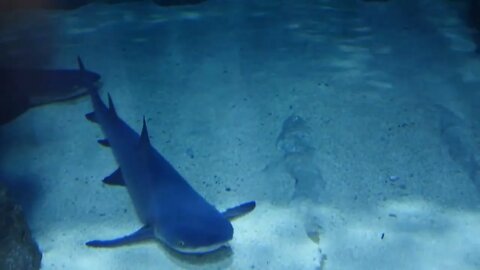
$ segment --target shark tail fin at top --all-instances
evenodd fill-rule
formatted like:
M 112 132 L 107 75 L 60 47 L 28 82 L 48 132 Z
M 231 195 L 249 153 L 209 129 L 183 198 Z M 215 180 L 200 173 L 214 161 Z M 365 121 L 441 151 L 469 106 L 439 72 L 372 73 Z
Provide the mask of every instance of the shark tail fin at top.
M 80 72 L 81 70 L 82 72 L 86 70 L 82 60 L 79 55 L 78 57 L 77 55 L 77 61 Z
M 80 56 L 77 56 L 77 61 L 78 67 L 81 73 L 82 72 L 86 72 L 86 69 L 84 64 Z M 98 87 L 94 87 L 93 85 L 89 85 L 91 86 L 87 87 L 88 93 L 91 95 L 95 93 L 97 93 Z

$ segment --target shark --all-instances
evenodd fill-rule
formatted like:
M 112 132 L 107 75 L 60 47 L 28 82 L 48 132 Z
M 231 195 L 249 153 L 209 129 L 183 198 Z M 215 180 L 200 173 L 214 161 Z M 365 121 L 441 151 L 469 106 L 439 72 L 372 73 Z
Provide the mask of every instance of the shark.
M 94 72 L 83 69 L 46 69 L 24 68 L 0 68 L 0 125 L 5 124 L 10 122 L 31 108 L 51 103 L 64 101 L 73 99 L 87 94 L 87 89 L 99 87 L 101 76 Z
M 450 158 L 455 162 L 466 172 L 478 191 L 480 192 L 480 162 L 478 156 L 478 149 L 475 142 L 474 135 L 464 119 L 443 105 L 436 104 L 433 105 L 440 117 L 439 125 L 441 138 L 447 148 Z
M 255 201 L 250 201 L 228 209 L 222 212 L 218 210 L 189 185 L 187 181 L 151 144 L 145 119 L 140 134 L 135 131 L 125 122 L 118 115 L 110 95 L 108 95 L 108 107 L 101 99 L 98 92 L 92 89 L 90 93 L 93 108 L 93 112 L 87 114 L 86 118 L 100 125 L 106 138 L 98 141 L 101 145 L 110 147 L 118 164 L 119 168 L 102 181 L 106 184 L 126 187 L 135 209 L 137 215 L 143 226 L 135 232 L 122 237 L 110 240 L 95 240 L 85 243 L 91 247 L 114 247 L 132 244 L 148 240 L 158 240 L 170 248 L 180 253 L 195 254 L 209 253 L 224 247 L 228 247 L 234 231 L 231 220 L 244 215 L 253 210 L 256 205 Z

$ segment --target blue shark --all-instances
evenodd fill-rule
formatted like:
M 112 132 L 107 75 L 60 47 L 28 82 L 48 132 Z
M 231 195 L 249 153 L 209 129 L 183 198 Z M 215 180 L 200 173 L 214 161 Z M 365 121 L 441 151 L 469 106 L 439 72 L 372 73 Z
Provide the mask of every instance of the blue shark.
M 108 95 L 108 107 L 101 99 L 97 91 L 91 89 L 90 94 L 94 111 L 86 115 L 87 119 L 99 124 L 106 138 L 98 143 L 110 147 L 119 166 L 116 171 L 104 179 L 105 184 L 125 186 L 128 191 L 138 217 L 143 225 L 140 229 L 126 236 L 111 240 L 96 240 L 85 243 L 89 247 L 115 247 L 153 239 L 157 239 L 172 249 L 181 253 L 199 254 L 211 252 L 226 246 L 233 237 L 234 230 L 230 221 L 251 211 L 255 208 L 255 201 L 248 202 L 221 212 L 196 192 L 173 166 L 151 145 L 145 120 L 140 135 L 136 132 L 118 116 L 110 95 Z
M 22 69 L 16 68 L 8 68 L 2 67 L 0 70 L 0 125 L 8 123 L 16 118 L 31 108 L 55 102 L 67 101 L 87 94 L 88 88 L 98 88 L 100 84 L 100 75 L 94 72 L 83 69 L 79 70 L 67 69 L 42 69 L 26 68 Z
M 478 151 L 473 134 L 464 119 L 449 109 L 439 104 L 435 104 L 434 107 L 438 111 L 440 118 L 440 126 L 441 137 L 448 150 L 450 158 L 455 162 L 466 172 L 478 191 L 480 191 L 480 163 L 477 156 Z

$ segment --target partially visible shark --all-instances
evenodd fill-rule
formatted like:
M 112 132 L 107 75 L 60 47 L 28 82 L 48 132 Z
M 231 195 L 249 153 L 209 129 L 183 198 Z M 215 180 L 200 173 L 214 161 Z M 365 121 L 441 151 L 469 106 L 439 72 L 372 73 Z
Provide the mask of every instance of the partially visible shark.
M 466 172 L 478 191 L 480 191 L 480 164 L 477 156 L 478 150 L 476 147 L 475 141 L 470 129 L 466 124 L 464 120 L 457 115 L 452 111 L 441 105 L 437 104 L 433 107 L 438 111 L 440 118 L 440 125 L 441 138 L 447 147 L 450 158 L 454 161 Z
M 99 86 L 100 80 L 100 75 L 94 72 L 83 69 L 24 69 L 0 68 L 0 124 L 8 123 L 29 109 L 33 107 L 55 102 L 69 100 L 87 94 L 89 88 L 95 88 Z
M 138 216 L 144 226 L 132 234 L 116 239 L 103 241 L 99 240 L 87 242 L 86 245 L 93 247 L 114 247 L 151 239 L 158 239 L 172 249 L 181 253 L 205 253 L 214 251 L 224 246 L 232 239 L 234 231 L 230 220 L 252 211 L 255 207 L 255 202 L 251 201 L 229 209 L 224 212 L 220 212 L 193 189 L 187 182 L 163 156 L 153 148 L 150 142 L 145 119 L 143 121 L 143 127 L 140 135 L 124 122 L 117 114 L 110 95 L 108 97 L 108 108 L 102 101 L 97 91 L 92 90 L 90 93 L 94 111 L 86 115 L 88 119 L 100 125 L 106 137 L 104 140 L 98 140 L 100 144 L 111 148 L 119 167 L 114 173 L 104 179 L 105 184 L 126 186 Z

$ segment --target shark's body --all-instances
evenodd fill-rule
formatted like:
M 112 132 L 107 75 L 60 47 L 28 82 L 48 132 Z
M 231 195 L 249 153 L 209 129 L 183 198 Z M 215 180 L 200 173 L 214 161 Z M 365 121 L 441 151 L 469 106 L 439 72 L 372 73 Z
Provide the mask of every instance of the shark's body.
M 463 119 L 452 111 L 445 107 L 437 104 L 433 107 L 437 109 L 440 116 L 440 125 L 441 137 L 446 146 L 447 146 L 448 152 L 452 160 L 456 162 L 459 166 L 465 170 L 478 191 L 480 191 L 480 164 L 475 153 L 478 153 L 473 135 Z
M 145 122 L 144 120 L 141 136 L 117 116 L 112 102 L 109 96 L 109 109 L 102 101 L 96 91 L 91 91 L 91 96 L 94 112 L 87 115 L 87 118 L 99 124 L 107 138 L 98 142 L 110 147 L 120 168 L 103 181 L 108 184 L 124 185 L 128 191 L 139 218 L 144 225 L 141 229 L 130 235 L 118 239 L 105 241 L 91 241 L 86 245 L 98 247 L 109 247 L 122 245 L 149 239 L 157 239 L 173 249 L 183 253 L 203 253 L 212 251 L 226 245 L 233 236 L 233 228 L 229 220 L 253 210 L 255 202 L 246 203 L 221 213 L 194 190 L 186 181 L 162 155 L 151 146 Z

